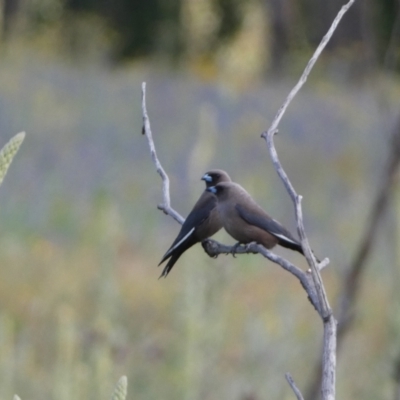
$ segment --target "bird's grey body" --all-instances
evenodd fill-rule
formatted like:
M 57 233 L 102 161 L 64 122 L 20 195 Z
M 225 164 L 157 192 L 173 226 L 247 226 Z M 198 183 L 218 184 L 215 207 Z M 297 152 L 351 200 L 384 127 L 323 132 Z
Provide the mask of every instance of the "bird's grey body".
M 253 199 L 246 190 L 236 183 L 230 182 L 218 184 L 214 187 L 207 189 L 217 196 L 217 209 L 225 229 L 231 236 L 239 242 L 245 244 L 253 241 L 258 243 L 269 249 L 278 244 L 285 247 L 295 250 L 303 254 L 301 245 L 297 239 L 285 228 L 277 221 L 270 217 Z

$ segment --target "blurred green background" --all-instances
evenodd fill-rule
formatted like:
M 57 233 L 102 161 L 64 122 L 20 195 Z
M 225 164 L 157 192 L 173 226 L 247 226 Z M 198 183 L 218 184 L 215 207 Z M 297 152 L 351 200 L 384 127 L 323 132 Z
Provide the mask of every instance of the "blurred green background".
M 293 399 L 283 374 L 289 370 L 300 388 L 308 386 L 320 351 L 322 325 L 297 281 L 271 262 L 254 255 L 210 259 L 198 245 L 183 255 L 166 280 L 156 280 L 162 270 L 156 265 L 179 231 L 178 224 L 155 208 L 161 200 L 161 184 L 150 158 L 145 138 L 141 135 L 140 82 L 147 81 L 147 104 L 159 158 L 170 175 L 172 206 L 185 217 L 203 189 L 202 174 L 212 168 L 225 168 L 234 180 L 242 184 L 269 213 L 295 231 L 293 207 L 273 168 L 261 137 L 341 6 L 338 0 L 150 0 L 98 0 L 2 0 L 0 58 L 0 146 L 22 129 L 28 134 L 0 190 L 0 399 L 10 399 L 15 392 L 23 399 L 106 399 L 118 377 L 127 374 L 131 399 Z M 331 264 L 323 273 L 330 299 L 334 305 L 343 276 L 357 248 L 382 177 L 399 108 L 400 92 L 398 55 L 400 41 L 398 2 L 386 0 L 358 1 L 346 15 L 308 81 L 283 117 L 276 143 L 281 160 L 297 191 L 304 196 L 305 223 L 312 246 L 319 257 L 329 256 Z M 396 186 L 364 277 L 355 324 L 343 344 L 338 365 L 338 399 L 396 399 L 395 363 L 400 350 L 399 240 L 400 192 Z M 278 248 L 277 252 L 306 269 L 304 258 Z M 234 243 L 223 231 L 215 237 L 226 243 Z

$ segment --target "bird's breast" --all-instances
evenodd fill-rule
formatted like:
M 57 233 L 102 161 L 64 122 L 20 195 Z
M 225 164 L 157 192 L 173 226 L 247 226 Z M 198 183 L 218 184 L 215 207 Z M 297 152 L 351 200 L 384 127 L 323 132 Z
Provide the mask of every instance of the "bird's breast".
M 216 207 L 210 212 L 210 213 L 207 219 L 204 220 L 202 224 L 197 227 L 196 231 L 196 235 L 199 241 L 201 241 L 213 235 L 222 228 L 222 221 L 218 211 Z
M 238 241 L 242 243 L 248 243 L 247 225 L 243 219 L 239 216 L 235 207 L 228 204 L 223 204 L 218 209 L 222 222 L 224 228 L 227 232 L 231 236 Z

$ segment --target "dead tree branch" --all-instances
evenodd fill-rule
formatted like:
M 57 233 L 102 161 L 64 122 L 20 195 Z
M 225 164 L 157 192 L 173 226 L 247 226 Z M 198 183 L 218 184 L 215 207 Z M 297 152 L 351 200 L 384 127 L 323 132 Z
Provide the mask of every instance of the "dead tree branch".
M 259 253 L 279 265 L 298 279 L 307 293 L 309 298 L 323 321 L 324 329 L 322 367 L 322 384 L 321 388 L 322 400 L 335 400 L 336 362 L 336 322 L 329 304 L 321 277 L 320 271 L 330 260 L 325 260 L 319 265 L 308 243 L 303 223 L 301 203 L 302 197 L 296 193 L 280 163 L 274 145 L 273 138 L 277 130 L 280 121 L 290 103 L 306 81 L 316 61 L 333 34 L 342 17 L 356 0 L 350 0 L 339 12 L 328 32 L 323 38 L 306 67 L 300 79 L 288 96 L 276 115 L 269 130 L 261 135 L 266 140 L 273 164 L 294 203 L 297 227 L 304 253 L 311 270 L 310 274 L 301 270 L 292 264 L 257 244 L 251 244 L 238 249 L 236 253 Z M 153 161 L 163 181 L 164 203 L 159 208 L 182 224 L 183 218 L 170 207 L 169 188 L 169 179 L 158 160 L 156 154 L 145 103 L 145 82 L 142 86 L 143 132 L 147 136 Z M 222 253 L 232 253 L 232 248 L 211 240 L 203 241 L 203 247 L 210 256 L 214 257 Z M 298 399 L 302 399 L 302 395 L 293 382 L 287 378 Z
M 270 130 L 262 135 L 266 139 L 269 151 L 275 168 L 290 196 L 294 204 L 298 232 L 301 239 L 302 248 L 311 269 L 311 274 L 317 298 L 316 308 L 323 322 L 324 328 L 323 353 L 322 362 L 322 380 L 321 384 L 322 400 L 335 399 L 336 363 L 336 321 L 331 310 L 320 273 L 320 269 L 313 253 L 311 249 L 306 235 L 303 221 L 301 204 L 302 196 L 297 194 L 288 178 L 279 161 L 273 140 L 276 130 Z
M 400 164 L 400 116 L 390 138 L 389 144 L 390 152 L 385 168 L 383 181 L 379 183 L 377 194 L 367 221 L 367 226 L 358 249 L 344 280 L 343 290 L 339 300 L 338 315 L 340 324 L 338 330 L 338 338 L 344 335 L 349 328 L 353 320 L 352 316 L 354 312 L 355 301 L 358 295 L 361 281 L 362 272 L 364 271 L 366 263 L 372 251 L 376 236 L 379 232 L 378 227 L 387 209 L 391 194 L 396 181 L 396 177 Z
M 235 254 L 260 254 L 274 263 L 277 264 L 285 270 L 295 276 L 299 281 L 306 292 L 309 300 L 316 310 L 318 310 L 318 299 L 312 279 L 312 278 L 309 272 L 305 272 L 285 259 L 270 251 L 263 246 L 256 243 L 251 243 L 245 246 L 240 246 L 235 249 Z M 202 246 L 207 254 L 212 257 L 216 257 L 221 254 L 232 254 L 233 247 L 222 244 L 212 239 L 203 240 Z
M 322 374 L 321 391 L 323 400 L 330 400 L 335 398 L 336 369 L 336 334 L 337 324 L 330 307 L 320 273 L 321 267 L 318 267 L 316 260 L 310 247 L 305 232 L 302 215 L 301 201 L 302 197 L 297 194 L 294 189 L 280 163 L 273 142 L 273 138 L 277 131 L 279 123 L 290 103 L 306 81 L 316 61 L 333 34 L 341 19 L 354 2 L 354 0 L 350 0 L 347 4 L 343 6 L 336 17 L 327 33 L 323 38 L 306 67 L 298 82 L 291 91 L 276 115 L 268 131 L 263 133 L 262 137 L 266 140 L 269 151 L 275 168 L 290 196 L 294 204 L 298 232 L 301 240 L 303 250 L 311 270 L 314 286 L 317 293 L 317 310 L 324 324 L 324 333 L 322 363 Z
M 297 228 L 301 241 L 304 253 L 308 263 L 311 268 L 311 274 L 313 278 L 314 285 L 318 293 L 318 303 L 317 309 L 322 319 L 328 318 L 332 312 L 330 309 L 326 294 L 324 289 L 317 262 L 307 239 L 303 222 L 301 202 L 303 197 L 296 193 L 293 186 L 289 180 L 287 175 L 281 165 L 274 145 L 273 138 L 277 131 L 271 131 L 271 130 L 261 135 L 266 138 L 269 151 L 275 169 L 280 177 L 294 204 L 297 224 Z M 324 260 L 326 264 L 330 260 Z
M 348 269 L 343 279 L 341 293 L 338 297 L 337 311 L 338 321 L 337 346 L 339 352 L 345 336 L 349 331 L 354 321 L 356 301 L 359 295 L 361 285 L 362 277 L 376 241 L 376 237 L 379 232 L 378 228 L 387 210 L 389 202 L 396 180 L 396 176 L 400 168 L 400 115 L 389 141 L 389 154 L 383 174 L 383 179 L 379 181 L 376 196 L 366 221 L 367 226 L 353 260 Z M 320 386 L 321 370 L 321 363 L 318 362 L 311 382 L 307 391 L 307 399 L 317 399 Z
M 266 249 L 262 246 L 255 243 L 250 244 L 246 246 L 241 246 L 237 249 L 232 246 L 228 246 L 211 239 L 206 239 L 202 244 L 205 251 L 210 257 L 216 257 L 220 254 L 233 254 L 233 249 L 238 254 L 261 254 L 273 262 L 279 265 L 285 270 L 293 275 L 298 279 L 305 290 L 311 303 L 316 310 L 320 310 L 318 296 L 315 290 L 315 286 L 312 281 L 312 274 L 303 271 L 286 260 Z M 158 159 L 153 139 L 148 115 L 146 105 L 146 84 L 142 83 L 142 98 L 143 128 L 142 132 L 147 137 L 151 155 L 157 171 L 161 175 L 163 186 L 163 203 L 157 206 L 158 208 L 181 224 L 184 222 L 184 218 L 170 206 L 169 180 L 168 176 Z M 326 264 L 330 261 L 326 259 L 322 262 Z
M 334 399 L 335 393 L 336 350 L 336 321 L 333 316 L 324 287 L 317 262 L 309 245 L 303 222 L 301 203 L 302 197 L 296 193 L 293 187 L 281 165 L 277 155 L 273 140 L 276 130 L 270 131 L 262 136 L 266 138 L 269 151 L 275 168 L 294 203 L 297 226 L 298 232 L 301 239 L 302 247 L 308 263 L 311 269 L 311 274 L 313 282 L 313 287 L 316 293 L 316 308 L 324 324 L 324 343 L 323 366 L 322 389 L 323 387 L 323 399 Z
M 300 391 L 296 385 L 293 379 L 289 373 L 287 373 L 286 372 L 285 377 L 288 383 L 292 389 L 297 398 L 297 400 L 304 400 L 304 399 Z
M 338 25 L 340 21 L 344 15 L 352 5 L 355 0 L 351 0 L 343 6 L 337 15 L 328 31 L 321 41 L 308 63 L 299 80 L 290 92 L 285 101 L 278 111 L 268 131 L 268 133 L 273 131 L 276 132 L 278 125 L 290 103 L 296 95 L 307 80 L 310 73 L 314 65 L 325 47 L 331 38 Z M 266 138 L 266 133 L 264 132 L 262 137 Z
M 162 180 L 163 202 L 156 207 L 161 210 L 166 214 L 170 216 L 175 219 L 178 223 L 183 224 L 184 218 L 176 211 L 171 207 L 170 202 L 170 183 L 169 178 L 161 164 L 157 156 L 152 134 L 151 128 L 146 105 L 146 84 L 144 81 L 142 84 L 142 109 L 143 123 L 142 132 L 146 137 L 148 141 L 149 146 L 152 160 L 155 165 L 157 173 L 159 174 Z

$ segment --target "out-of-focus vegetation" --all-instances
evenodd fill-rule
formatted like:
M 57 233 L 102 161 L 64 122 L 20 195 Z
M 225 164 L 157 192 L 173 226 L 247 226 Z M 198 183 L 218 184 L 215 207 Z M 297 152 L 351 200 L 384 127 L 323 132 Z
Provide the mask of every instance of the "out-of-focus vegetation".
M 189 67 L 204 78 L 211 79 L 223 77 L 241 81 L 264 76 L 268 73 L 284 74 L 296 71 L 302 67 L 309 53 L 319 42 L 342 5 L 342 0 L 201 0 L 95 0 L 3 0 L 0 21 L 3 42 L 11 43 L 16 36 L 40 48 L 69 54 L 73 59 L 90 57 L 113 63 L 123 60 L 150 58 L 156 61 L 172 65 Z M 329 45 L 324 57 L 328 63 L 340 62 L 348 68 L 352 78 L 360 77 L 381 66 L 399 69 L 398 41 L 399 33 L 398 4 L 392 0 L 365 0 L 355 3 L 344 19 Z
M 113 391 L 111 396 L 111 400 L 125 400 L 127 395 L 127 380 L 126 376 L 122 376 L 117 383 Z M 14 395 L 13 399 L 16 400 L 21 400 L 19 396 L 18 395 Z
M 19 148 L 25 137 L 25 133 L 21 132 L 12 138 L 1 148 L 0 153 L 0 186 L 3 181 L 5 176 L 12 161 Z
M 24 399 L 98 399 L 110 392 L 118 376 L 128 375 L 131 399 L 289 399 L 293 396 L 283 376 L 289 370 L 301 388 L 307 386 L 319 349 L 322 328 L 300 285 L 276 266 L 258 256 L 208 258 L 199 245 L 185 253 L 166 280 L 159 280 L 158 262 L 178 232 L 179 226 L 156 209 L 162 191 L 141 132 L 140 83 L 147 80 L 148 109 L 159 157 L 170 176 L 173 206 L 185 216 L 203 189 L 200 176 L 212 166 L 228 170 L 233 179 L 245 186 L 266 210 L 294 231 L 292 205 L 271 165 L 264 142 L 258 137 L 268 126 L 340 4 L 297 3 L 308 10 L 298 14 L 293 2 L 229 2 L 188 1 L 153 4 L 148 10 L 143 2 L 125 2 L 136 6 L 134 15 L 117 2 L 34 1 L 20 2 L 12 16 L 3 17 L 5 37 L 0 48 L 0 139 L 3 144 L 18 131 L 27 130 L 27 138 L 0 189 L 0 398 L 11 398 L 16 392 Z M 392 2 L 370 2 L 371 6 L 387 5 L 386 15 L 391 24 L 380 23 L 380 47 L 369 47 L 363 36 L 357 41 L 344 33 L 358 26 L 360 12 L 373 12 L 359 1 L 335 34 L 336 39 L 284 117 L 276 141 L 281 160 L 298 192 L 304 196 L 304 214 L 312 246 L 318 256 L 329 256 L 332 262 L 323 274 L 330 298 L 335 299 L 342 275 L 358 243 L 385 161 L 388 137 L 398 113 L 400 93 L 398 78 L 379 69 L 383 53 L 394 63 L 398 51 L 396 35 L 387 45 L 393 24 Z M 380 239 L 366 272 L 356 324 L 344 344 L 338 367 L 338 398 L 392 399 L 394 395 L 393 367 L 400 349 L 398 228 L 400 206 L 398 194 L 393 200 L 390 216 L 382 225 Z M 295 18 L 284 24 L 287 40 L 281 59 L 272 51 L 279 42 L 272 16 L 276 6 L 283 6 L 282 16 Z M 129 47 L 119 29 L 139 29 L 140 23 L 149 24 L 140 30 L 148 39 L 138 39 L 145 48 Z M 107 5 L 115 7 L 127 22 L 104 20 L 98 8 Z M 161 4 L 172 16 L 179 9 L 179 22 L 158 15 Z M 305 268 L 304 259 L 288 251 L 276 250 Z M 135 54 L 131 61 L 116 67 L 117 58 Z M 382 55 L 364 58 L 366 47 Z M 164 61 L 175 57 L 174 69 L 163 66 Z M 216 238 L 233 243 L 222 231 Z M 271 72 L 267 81 L 260 80 L 267 70 Z
M 117 384 L 114 389 L 111 398 L 111 400 L 124 400 L 126 399 L 127 391 L 127 378 L 126 376 L 122 376 L 117 383 Z

